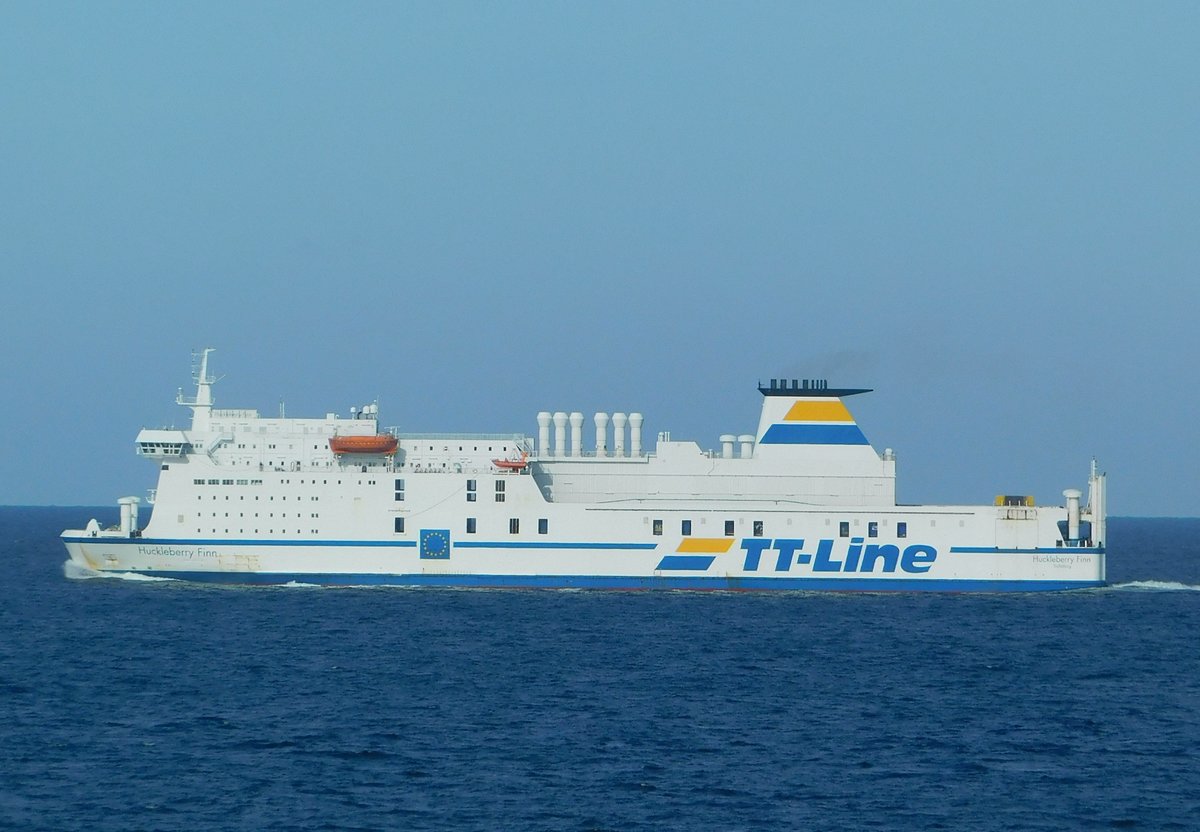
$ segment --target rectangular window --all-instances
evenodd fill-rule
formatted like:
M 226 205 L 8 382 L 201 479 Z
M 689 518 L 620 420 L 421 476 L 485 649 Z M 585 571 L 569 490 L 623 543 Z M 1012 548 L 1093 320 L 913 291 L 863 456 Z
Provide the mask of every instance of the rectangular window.
M 841 521 L 839 524 L 839 537 L 845 538 L 850 536 L 850 523 L 847 521 Z
M 401 491 L 405 490 L 405 479 L 399 478 L 395 479 L 395 483 L 394 487 L 396 491 Z
M 510 534 L 519 534 L 519 518 L 511 518 L 510 521 Z
M 399 516 L 394 518 L 394 533 L 403 533 L 405 528 L 405 518 Z
M 477 481 L 473 479 L 469 479 L 467 482 L 466 490 L 470 492 L 477 491 Z
M 395 486 L 395 501 L 405 501 L 405 479 L 399 478 L 394 480 Z
M 759 520 L 755 520 L 753 523 L 753 536 L 758 537 L 763 536 L 764 530 L 764 526 L 763 521 Z
M 469 502 L 473 502 L 477 501 L 477 480 L 473 479 L 468 479 L 466 487 L 466 500 Z
M 735 533 L 735 524 L 733 520 L 726 520 L 724 524 L 724 532 L 725 536 L 733 536 Z
M 548 519 L 544 518 L 540 518 L 538 522 L 538 533 L 543 535 L 548 534 Z
M 495 502 L 505 502 L 505 487 L 506 483 L 502 480 L 497 480 L 495 483 Z
M 476 518 L 472 517 L 468 517 L 466 520 L 466 531 L 468 534 L 472 534 L 476 533 L 477 527 L 476 522 Z
M 878 537 L 878 522 L 874 521 L 868 522 L 868 537 L 873 538 Z
M 896 525 L 897 538 L 907 538 L 907 522 L 898 522 Z
M 660 519 L 654 519 L 653 522 L 653 535 L 657 536 L 661 536 L 663 533 L 663 521 Z
M 688 536 L 692 534 L 692 520 L 683 520 L 681 523 L 681 535 Z

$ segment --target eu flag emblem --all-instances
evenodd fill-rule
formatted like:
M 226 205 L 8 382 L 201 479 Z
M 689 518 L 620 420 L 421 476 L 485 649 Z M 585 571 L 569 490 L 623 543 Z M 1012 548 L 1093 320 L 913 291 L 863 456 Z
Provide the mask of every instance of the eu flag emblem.
M 420 533 L 420 559 L 450 559 L 450 530 L 427 530 L 423 529 Z

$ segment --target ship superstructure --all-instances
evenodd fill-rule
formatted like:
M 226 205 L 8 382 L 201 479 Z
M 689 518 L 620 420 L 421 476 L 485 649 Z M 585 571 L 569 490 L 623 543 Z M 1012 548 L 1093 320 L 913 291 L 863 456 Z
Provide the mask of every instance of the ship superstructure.
M 1065 489 L 1066 506 L 1038 506 L 1027 496 L 1002 496 L 983 506 L 911 506 L 896 504 L 895 454 L 873 450 L 845 402 L 868 389 L 832 388 L 823 380 L 773 379 L 758 388 L 763 401 L 756 433 L 721 435 L 717 451 L 659 433 L 653 451 L 644 448 L 641 413 L 540 412 L 536 439 L 522 434 L 415 434 L 381 427 L 377 403 L 309 419 L 262 417 L 257 411 L 215 409 L 208 349 L 196 360 L 194 396 L 176 398 L 193 412 L 190 429 L 142 429 L 136 451 L 160 467 L 150 521 L 139 527 L 139 497 L 120 498 L 121 525 L 103 530 L 96 521 L 62 534 L 72 560 L 85 569 L 226 582 L 549 587 L 1000 591 L 1102 586 L 1105 579 L 1105 476 L 1092 465 L 1086 505 L 1081 490 Z M 587 422 L 593 441 L 585 447 L 584 428 Z

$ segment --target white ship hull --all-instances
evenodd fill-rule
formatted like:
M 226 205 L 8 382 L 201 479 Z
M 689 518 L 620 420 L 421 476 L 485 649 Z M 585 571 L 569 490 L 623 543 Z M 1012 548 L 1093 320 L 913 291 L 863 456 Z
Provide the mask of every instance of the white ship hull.
M 197 398 L 184 402 L 195 411 L 192 431 L 142 431 L 138 450 L 161 464 L 153 515 L 144 529 L 138 529 L 136 498 L 122 498 L 122 525 L 104 531 L 96 524 L 62 533 L 72 561 L 83 569 L 223 583 L 643 589 L 1035 591 L 1095 587 L 1105 584 L 1104 477 L 1093 469 L 1086 508 L 1078 491 L 1067 490 L 1068 506 L 1034 506 L 1031 497 L 1001 498 L 986 506 L 906 506 L 894 500 L 894 455 L 874 453 L 840 400 L 856 391 L 762 387 L 765 401 L 757 435 L 725 436 L 720 454 L 660 435 L 655 453 L 641 453 L 640 416 L 633 414 L 631 435 L 616 434 L 608 451 L 605 414 L 597 414 L 597 451 L 581 449 L 581 414 L 571 414 L 571 445 L 566 440 L 567 414 L 540 414 L 539 446 L 518 435 L 422 436 L 378 432 L 373 407 L 346 419 L 266 420 L 251 411 L 213 411 L 204 366 Z M 734 439 L 742 444 L 741 457 L 731 453 Z

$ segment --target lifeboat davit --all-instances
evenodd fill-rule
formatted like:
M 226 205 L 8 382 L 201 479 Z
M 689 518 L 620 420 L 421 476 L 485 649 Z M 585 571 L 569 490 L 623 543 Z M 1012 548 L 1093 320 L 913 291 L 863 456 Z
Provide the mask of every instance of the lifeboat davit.
M 492 462 L 494 466 L 503 470 L 509 470 L 518 471 L 527 468 L 527 453 L 522 453 L 520 459 L 493 459 Z
M 379 434 L 377 435 L 362 435 L 334 436 L 329 439 L 330 448 L 336 454 L 393 454 L 399 445 L 396 437 L 389 434 Z

